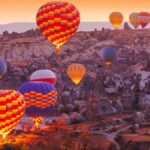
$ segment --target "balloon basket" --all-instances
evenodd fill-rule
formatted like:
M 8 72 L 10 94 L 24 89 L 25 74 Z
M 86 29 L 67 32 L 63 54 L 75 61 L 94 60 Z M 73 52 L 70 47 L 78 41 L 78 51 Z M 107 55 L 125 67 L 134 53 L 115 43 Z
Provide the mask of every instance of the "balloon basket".
M 4 144 L 9 143 L 8 134 L 9 133 L 2 133 L 1 136 L 1 143 Z
M 39 129 L 40 127 L 41 122 L 42 124 L 43 118 L 42 117 L 34 118 L 31 117 L 30 120 L 33 122 L 34 126 L 35 129 Z
M 110 61 L 105 61 L 104 63 L 109 69 L 112 64 L 112 62 Z

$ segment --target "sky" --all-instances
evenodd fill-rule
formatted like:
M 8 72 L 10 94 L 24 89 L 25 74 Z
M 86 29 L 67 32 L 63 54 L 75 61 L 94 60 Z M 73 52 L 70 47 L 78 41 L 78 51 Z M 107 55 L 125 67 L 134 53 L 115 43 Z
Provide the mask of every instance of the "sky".
M 110 13 L 114 11 L 118 11 L 122 12 L 124 16 L 124 20 L 127 21 L 128 17 L 131 12 L 150 11 L 150 0 L 65 0 L 69 2 L 70 2 L 76 6 L 79 10 L 81 15 L 81 21 L 91 21 L 89 22 L 98 21 L 108 21 L 108 17 Z M 50 0 L 0 0 L 0 24 L 10 23 L 15 22 L 36 22 L 35 18 L 38 8 L 40 8 L 44 3 L 52 1 Z M 64 0 L 60 0 L 58 1 L 62 1 Z

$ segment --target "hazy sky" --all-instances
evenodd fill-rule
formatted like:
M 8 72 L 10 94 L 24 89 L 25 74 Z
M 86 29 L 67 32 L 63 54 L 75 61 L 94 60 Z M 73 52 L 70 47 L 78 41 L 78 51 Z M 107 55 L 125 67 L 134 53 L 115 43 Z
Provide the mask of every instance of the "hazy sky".
M 81 15 L 81 21 L 107 21 L 108 19 L 109 14 L 113 11 L 120 11 L 124 14 L 125 20 L 128 20 L 128 15 L 132 12 L 146 11 L 150 11 L 150 0 L 65 0 L 69 2 L 70 2 L 76 6 L 80 11 Z M 50 0 L 0 0 L 0 24 L 4 23 L 17 22 L 35 22 L 35 18 L 38 8 L 46 2 L 52 1 Z M 60 0 L 58 1 L 62 1 L 64 0 Z

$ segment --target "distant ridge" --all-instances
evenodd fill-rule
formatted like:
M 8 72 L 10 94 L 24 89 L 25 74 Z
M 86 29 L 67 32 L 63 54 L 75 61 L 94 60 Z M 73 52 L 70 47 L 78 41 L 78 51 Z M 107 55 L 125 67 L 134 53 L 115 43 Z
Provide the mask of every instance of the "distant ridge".
M 1 24 L 0 25 L 0 34 L 1 34 L 5 31 L 11 32 L 10 33 L 14 31 L 14 32 L 18 32 L 18 33 L 27 31 L 27 30 L 31 29 L 35 29 L 37 27 L 36 23 L 32 22 L 15 22 L 17 23 Z M 95 29 L 95 28 L 100 29 L 102 29 L 104 26 L 104 28 L 108 28 L 112 29 L 112 27 L 110 23 L 108 22 L 83 22 L 80 24 L 79 31 L 91 31 Z
M 9 33 L 14 32 L 18 32 L 18 33 L 27 31 L 28 30 L 33 28 L 34 30 L 36 27 L 36 23 L 30 22 L 16 22 L 16 23 L 2 24 L 0 24 L 0 33 L 1 35 L 4 31 L 8 31 Z
M 24 32 L 31 29 L 35 29 L 37 27 L 36 23 L 32 22 L 15 22 L 17 23 L 1 24 L 0 25 L 0 33 L 1 35 L 4 31 L 8 31 L 10 33 L 14 31 L 15 32 L 19 33 Z M 95 28 L 99 30 L 103 28 L 104 27 L 106 29 L 113 29 L 112 25 L 108 22 L 81 22 L 80 26 L 78 30 L 79 31 L 93 31 Z M 121 29 L 123 28 L 123 22 L 122 24 Z

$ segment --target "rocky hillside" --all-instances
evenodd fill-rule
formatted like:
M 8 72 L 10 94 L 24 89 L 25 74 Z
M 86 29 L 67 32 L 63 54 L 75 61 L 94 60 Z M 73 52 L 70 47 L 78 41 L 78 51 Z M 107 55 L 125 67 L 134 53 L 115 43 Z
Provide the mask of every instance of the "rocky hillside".
M 63 51 L 61 55 L 57 55 L 53 53 L 55 48 L 46 40 L 42 37 L 38 31 L 31 30 L 24 33 L 19 34 L 14 32 L 10 35 L 8 32 L 4 32 L 0 39 L 0 53 L 1 57 L 5 58 L 9 66 L 8 71 L 6 77 L 3 81 L 11 82 L 16 81 L 19 83 L 24 81 L 28 79 L 30 73 L 37 69 L 44 68 L 48 68 L 57 72 L 58 79 L 62 73 L 66 71 L 66 67 L 73 62 L 79 62 L 85 64 L 89 75 L 94 78 L 100 70 L 102 74 L 106 68 L 103 64 L 100 57 L 100 52 L 102 48 L 109 45 L 113 46 L 117 48 L 117 59 L 115 65 L 110 69 L 116 72 L 122 74 L 137 64 L 142 65 L 143 69 L 148 71 L 150 69 L 149 65 L 150 47 L 150 30 L 108 30 L 85 32 L 79 32 L 68 42 L 62 47 Z
M 65 138 L 76 142 L 80 145 L 85 145 L 85 140 L 90 141 L 87 150 L 92 148 L 92 146 L 98 147 L 102 149 L 125 150 L 148 150 L 150 146 L 149 144 L 150 126 L 150 117 L 149 113 L 150 105 L 150 30 L 130 30 L 126 24 L 126 29 L 122 30 L 106 30 L 86 32 L 79 32 L 69 41 L 63 46 L 61 55 L 58 55 L 54 52 L 55 48 L 36 30 L 30 30 L 23 33 L 12 33 L 4 32 L 0 37 L 0 56 L 6 60 L 8 67 L 7 74 L 0 80 L 0 89 L 9 88 L 17 89 L 24 82 L 29 80 L 29 77 L 32 72 L 38 69 L 52 69 L 56 74 L 58 79 L 56 85 L 59 95 L 58 99 L 62 103 L 58 103 L 57 107 L 52 108 L 51 115 L 56 116 L 57 114 L 58 124 L 62 123 L 64 126 L 61 125 L 59 130 L 54 130 L 54 134 L 64 134 L 68 136 Z M 85 64 L 87 71 L 86 77 L 79 85 L 75 86 L 66 75 L 66 70 L 69 64 L 75 62 Z M 109 68 L 103 64 L 101 57 L 100 57 L 102 48 L 106 46 L 112 46 L 117 48 L 117 58 L 113 65 Z M 38 137 L 39 143 L 37 140 L 37 132 L 35 140 L 32 140 L 30 147 L 33 149 L 39 147 L 38 143 L 42 144 L 41 140 L 47 141 L 51 141 L 51 143 L 45 144 L 45 146 L 53 146 L 55 138 L 52 140 L 48 140 L 49 137 L 54 137 L 51 128 L 45 132 L 41 132 Z M 65 142 L 57 143 L 60 141 L 64 141 L 66 139 L 63 137 L 64 140 L 60 140 L 55 144 L 60 146 Z M 29 135 L 28 132 L 21 137 L 29 139 Z M 82 132 L 88 133 L 88 136 L 82 136 Z M 78 141 L 80 137 L 84 140 Z M 69 125 L 67 124 L 76 124 L 78 125 Z M 77 123 L 85 122 L 82 124 L 78 124 Z M 94 140 L 99 138 L 99 141 Z M 47 149 L 51 149 L 48 147 L 44 148 Z
M 1 81 L 1 88 L 11 88 L 18 89 L 19 85 L 29 79 L 30 74 L 34 71 L 38 69 L 45 69 L 43 68 L 51 69 L 57 74 L 58 81 L 56 86 L 60 95 L 60 99 L 64 98 L 66 93 L 69 94 L 73 94 L 69 101 L 76 100 L 85 100 L 91 98 L 95 94 L 102 99 L 108 99 L 113 100 L 120 99 L 128 99 L 125 101 L 123 101 L 123 107 L 130 109 L 133 105 L 129 106 L 128 101 L 134 103 L 132 96 L 135 96 L 138 91 L 138 87 L 141 93 L 141 97 L 143 100 L 143 93 L 149 96 L 150 92 L 149 93 L 150 84 L 148 76 L 150 68 L 150 29 L 142 30 L 132 30 L 128 28 L 124 30 L 106 30 L 86 32 L 79 32 L 69 41 L 62 47 L 62 54 L 58 55 L 54 53 L 55 48 L 44 38 L 40 34 L 37 30 L 30 30 L 26 32 L 18 34 L 14 32 L 12 33 L 5 32 L 1 35 L 0 40 L 0 53 L 1 57 L 5 58 L 8 65 L 8 71 L 5 77 Z M 84 63 L 87 70 L 87 74 L 85 78 L 79 86 L 74 86 L 72 82 L 68 78 L 66 74 L 66 67 L 73 62 Z M 111 68 L 107 68 L 103 63 L 100 56 L 100 52 L 102 48 L 109 45 L 117 48 L 117 59 Z M 113 112 L 117 109 L 123 109 L 121 108 L 115 108 L 118 104 L 112 108 L 108 110 Z M 112 105 L 108 102 L 107 106 Z M 144 107 L 141 103 L 142 109 Z M 65 102 L 67 103 L 67 97 Z M 147 73 L 146 77 L 144 75 Z

